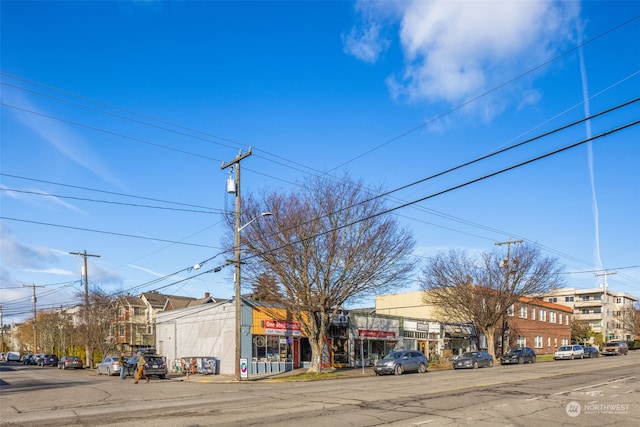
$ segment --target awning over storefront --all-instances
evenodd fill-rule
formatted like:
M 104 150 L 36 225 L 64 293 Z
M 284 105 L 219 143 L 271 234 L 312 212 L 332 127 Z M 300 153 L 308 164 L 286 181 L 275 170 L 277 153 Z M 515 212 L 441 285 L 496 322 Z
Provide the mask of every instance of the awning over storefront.
M 476 336 L 476 331 L 474 326 L 469 324 L 458 325 L 452 324 L 444 324 L 444 333 L 451 337 L 463 337 Z

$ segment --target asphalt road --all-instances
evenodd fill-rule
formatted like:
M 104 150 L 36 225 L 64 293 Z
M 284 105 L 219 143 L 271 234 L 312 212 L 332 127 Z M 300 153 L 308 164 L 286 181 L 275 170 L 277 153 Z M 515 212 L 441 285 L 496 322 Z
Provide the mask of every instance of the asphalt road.
M 158 380 L 134 385 L 130 377 L 125 382 L 116 377 L 98 376 L 90 370 L 66 371 L 4 363 L 0 365 L 0 426 L 131 426 L 251 426 L 443 426 L 471 425 L 478 426 L 540 426 L 544 425 L 617 426 L 640 425 L 640 352 L 632 352 L 627 356 L 494 367 L 474 370 L 445 370 L 395 376 L 360 375 L 358 369 L 345 378 L 316 381 L 296 382 L 267 379 L 238 383 L 215 376 L 193 377 L 188 381 L 174 379 Z

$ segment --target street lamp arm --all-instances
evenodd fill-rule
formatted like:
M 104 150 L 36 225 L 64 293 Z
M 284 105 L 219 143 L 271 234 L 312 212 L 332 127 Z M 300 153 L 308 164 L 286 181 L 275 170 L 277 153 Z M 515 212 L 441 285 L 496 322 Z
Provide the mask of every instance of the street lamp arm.
M 262 217 L 268 216 L 272 216 L 275 215 L 271 212 L 263 212 L 258 216 L 254 218 L 244 225 L 238 228 L 237 231 L 238 232 L 242 231 L 245 228 L 254 222 L 258 219 Z

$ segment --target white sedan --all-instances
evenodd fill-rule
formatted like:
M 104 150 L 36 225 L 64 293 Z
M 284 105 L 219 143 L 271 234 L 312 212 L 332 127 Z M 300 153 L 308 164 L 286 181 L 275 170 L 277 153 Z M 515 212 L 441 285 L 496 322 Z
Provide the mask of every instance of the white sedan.
M 554 360 L 567 359 L 574 359 L 578 358 L 583 359 L 584 357 L 584 348 L 580 345 L 566 345 L 559 348 L 554 354 Z
M 96 367 L 97 374 L 100 375 L 104 374 L 109 375 L 120 375 L 120 369 L 118 357 L 105 357 Z

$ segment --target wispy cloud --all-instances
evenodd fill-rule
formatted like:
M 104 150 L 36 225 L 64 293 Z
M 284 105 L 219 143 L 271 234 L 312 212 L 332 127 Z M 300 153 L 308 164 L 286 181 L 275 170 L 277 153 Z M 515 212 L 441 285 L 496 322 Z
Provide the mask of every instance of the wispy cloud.
M 86 214 L 86 212 L 72 204 L 67 202 L 56 196 L 41 190 L 35 189 L 28 189 L 24 191 L 16 191 L 3 185 L 0 185 L 0 189 L 2 189 L 2 194 L 12 198 L 13 199 L 32 204 L 37 206 L 41 206 L 45 203 L 49 202 L 55 205 L 64 207 L 65 208 L 81 214 Z
M 477 96 L 498 85 L 547 60 L 573 38 L 572 30 L 579 12 L 579 2 L 541 1 L 435 1 L 414 0 L 405 2 L 383 2 L 387 9 L 396 9 L 394 13 L 381 7 L 379 2 L 358 2 L 358 10 L 363 17 L 364 28 L 351 30 L 350 37 L 345 38 L 345 51 L 362 60 L 371 62 L 380 56 L 381 47 L 388 46 L 388 41 L 379 35 L 386 34 L 378 27 L 380 22 L 389 22 L 390 17 L 396 16 L 395 28 L 399 28 L 398 39 L 405 57 L 405 68 L 389 77 L 388 83 L 393 96 L 408 102 L 429 101 L 457 105 Z M 494 96 L 494 104 L 484 103 L 484 114 L 489 118 L 501 109 Z M 528 91 L 528 100 L 535 102 L 539 95 L 533 94 L 533 88 L 519 88 Z
M 9 92 L 4 94 L 6 103 L 20 107 L 13 110 L 18 120 L 30 129 L 64 156 L 97 176 L 106 182 L 118 188 L 125 188 L 121 181 L 111 172 L 100 157 L 82 135 L 74 131 L 69 127 L 51 118 L 45 117 L 49 113 L 40 111 L 38 107 L 20 94 Z

